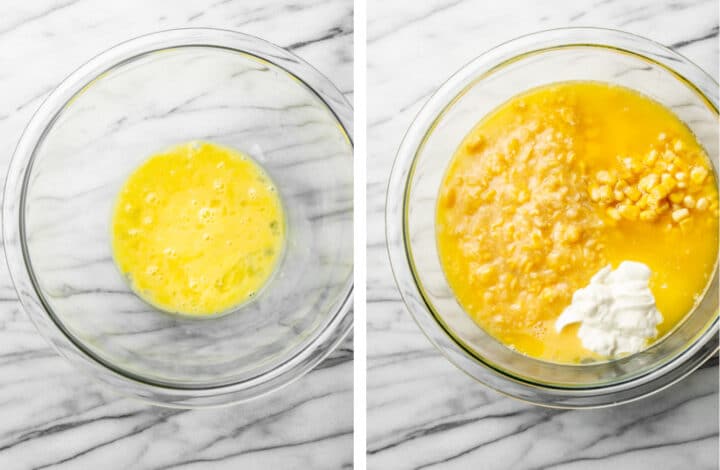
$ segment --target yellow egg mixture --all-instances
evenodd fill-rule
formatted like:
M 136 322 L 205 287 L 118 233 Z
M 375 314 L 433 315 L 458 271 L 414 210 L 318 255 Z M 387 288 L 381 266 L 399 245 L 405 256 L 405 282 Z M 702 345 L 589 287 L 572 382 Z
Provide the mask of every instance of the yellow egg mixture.
M 248 300 L 258 292 L 271 276 L 283 252 L 285 233 L 285 218 L 279 195 L 272 181 L 254 161 L 241 153 L 208 142 L 191 142 L 176 146 L 153 156 L 136 169 L 121 189 L 114 211 L 112 225 L 112 245 L 115 260 L 121 272 L 126 275 L 134 291 L 144 299 L 162 310 L 188 314 L 204 315 L 223 312 Z
M 553 325 L 577 290 L 587 285 L 594 274 L 604 266 L 628 260 L 645 263 L 653 271 L 650 286 L 664 320 L 658 327 L 658 338 L 670 330 L 692 310 L 713 274 L 718 250 L 718 197 L 716 181 L 706 154 L 688 128 L 672 112 L 656 102 L 628 89 L 595 82 L 566 82 L 538 88 L 511 99 L 482 120 L 464 139 L 449 165 L 440 190 L 436 215 L 438 248 L 445 275 L 460 304 L 476 323 L 503 343 L 533 357 L 556 362 L 572 363 L 597 356 L 583 347 L 577 336 L 577 323 L 557 333 Z

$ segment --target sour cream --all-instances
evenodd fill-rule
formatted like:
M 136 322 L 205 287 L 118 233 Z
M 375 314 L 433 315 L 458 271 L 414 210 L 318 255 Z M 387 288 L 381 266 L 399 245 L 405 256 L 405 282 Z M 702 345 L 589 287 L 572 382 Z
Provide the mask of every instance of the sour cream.
M 555 327 L 558 332 L 570 324 L 579 323 L 578 336 L 585 348 L 601 355 L 609 357 L 639 352 L 645 348 L 649 339 L 657 335 L 656 326 L 663 321 L 663 317 L 656 307 L 655 299 L 649 287 L 651 271 L 647 265 L 638 262 L 624 261 L 614 271 L 610 265 L 603 268 L 592 277 L 589 285 L 576 291 L 573 296 L 572 302 L 556 320 Z

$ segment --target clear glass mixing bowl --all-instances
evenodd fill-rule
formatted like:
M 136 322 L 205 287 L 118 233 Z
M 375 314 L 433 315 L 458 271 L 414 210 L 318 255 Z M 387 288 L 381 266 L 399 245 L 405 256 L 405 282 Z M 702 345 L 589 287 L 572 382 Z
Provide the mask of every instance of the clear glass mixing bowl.
M 250 36 L 222 30 L 187 29 L 161 32 L 134 39 L 106 51 L 77 70 L 54 91 L 35 114 L 21 138 L 9 170 L 3 207 L 5 252 L 15 286 L 23 306 L 41 333 L 70 361 L 121 392 L 168 406 L 211 406 L 247 400 L 279 388 L 311 369 L 332 351 L 352 328 L 353 243 L 352 108 L 339 91 L 321 74 L 290 52 Z M 196 319 L 164 313 L 142 301 L 130 289 L 113 262 L 110 240 L 111 209 L 119 190 L 130 173 L 151 154 L 178 143 L 192 140 L 207 140 L 243 151 L 262 165 L 278 187 L 286 211 L 288 231 L 284 259 L 267 287 L 251 302 L 224 316 Z
M 436 246 L 435 210 L 439 187 L 447 165 L 463 137 L 490 111 L 520 92 L 552 82 L 579 80 L 604 81 L 637 90 L 670 108 L 691 128 L 710 156 L 717 175 L 718 157 L 718 84 L 689 60 L 650 40 L 618 31 L 589 28 L 574 28 L 547 31 L 522 37 L 502 45 L 480 56 L 455 74 L 432 96 L 411 125 L 399 149 L 389 183 L 386 212 L 387 245 L 396 282 L 408 309 L 429 339 L 449 360 L 475 379 L 505 394 L 541 405 L 563 407 L 596 407 L 622 403 L 656 392 L 692 372 L 718 349 L 718 281 L 717 264 L 714 276 L 697 308 L 672 332 L 641 353 L 605 363 L 577 365 L 562 365 L 534 359 L 511 350 L 490 336 L 471 320 L 456 300 L 443 274 Z

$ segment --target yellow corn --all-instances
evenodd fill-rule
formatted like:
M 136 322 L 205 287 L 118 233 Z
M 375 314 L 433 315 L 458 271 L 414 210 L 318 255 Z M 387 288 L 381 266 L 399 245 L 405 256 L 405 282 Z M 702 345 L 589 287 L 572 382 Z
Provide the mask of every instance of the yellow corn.
M 620 216 L 628 220 L 637 220 L 641 209 L 634 205 L 620 204 L 617 209 Z
M 621 216 L 617 209 L 611 207 L 607 209 L 607 213 L 610 218 L 617 221 L 621 220 Z
M 658 215 L 655 211 L 651 210 L 642 210 L 639 215 L 639 219 L 642 221 L 653 221 L 657 219 Z
M 650 192 L 650 197 L 659 201 L 665 198 L 669 194 L 670 190 L 667 186 L 661 184 L 654 187 Z M 650 200 L 648 201 L 652 204 Z
M 653 173 L 641 178 L 638 184 L 638 187 L 641 191 L 648 192 L 655 186 L 657 185 L 659 178 L 657 174 Z
M 682 208 L 673 211 L 671 216 L 674 221 L 678 222 L 684 219 L 689 216 L 689 210 L 686 208 Z
M 671 175 L 667 173 L 663 173 L 661 176 L 661 185 L 667 188 L 668 192 L 675 188 L 677 184 L 677 182 Z
M 679 192 L 674 192 L 669 195 L 669 197 L 670 201 L 677 204 L 678 203 L 682 202 L 684 198 L 683 194 Z
M 565 231 L 565 241 L 569 242 L 570 243 L 574 243 L 578 241 L 580 239 L 581 233 L 580 229 L 576 226 L 574 225 L 570 225 Z
M 490 264 L 487 264 L 480 267 L 476 272 L 478 279 L 482 282 L 487 282 L 492 281 L 496 273 L 496 269 L 494 265 Z
M 655 164 L 657 160 L 658 156 L 657 150 L 653 149 L 646 155 L 644 162 L 645 161 L 645 165 L 651 166 Z
M 624 192 L 627 196 L 628 198 L 634 202 L 636 202 L 640 199 L 642 195 L 641 193 L 636 187 L 632 186 L 629 186 L 625 188 Z
M 600 199 L 600 200 L 606 203 L 610 203 L 612 201 L 613 197 L 613 192 L 609 185 L 603 185 L 598 188 Z
M 695 184 L 699 184 L 703 183 L 708 174 L 708 171 L 705 167 L 696 166 L 691 169 L 690 174 L 690 178 L 691 182 Z
M 476 152 L 480 150 L 484 147 L 485 141 L 484 137 L 481 135 L 475 135 L 467 141 L 466 146 L 467 151 Z
M 611 177 L 609 172 L 607 171 L 598 171 L 596 175 L 596 180 L 601 183 L 610 184 L 611 184 Z

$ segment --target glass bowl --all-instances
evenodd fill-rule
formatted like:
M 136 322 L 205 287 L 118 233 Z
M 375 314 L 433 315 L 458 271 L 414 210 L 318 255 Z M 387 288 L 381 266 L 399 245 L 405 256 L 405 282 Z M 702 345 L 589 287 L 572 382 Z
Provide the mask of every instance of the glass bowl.
M 637 90 L 670 108 L 691 128 L 710 156 L 716 173 L 718 162 L 718 84 L 689 60 L 650 40 L 618 31 L 589 28 L 572 28 L 547 31 L 518 38 L 489 51 L 468 64 L 453 76 L 430 98 L 408 130 L 399 149 L 389 182 L 386 211 L 386 224 L 388 251 L 396 282 L 408 309 L 431 342 L 453 363 L 473 378 L 496 390 L 516 398 L 541 405 L 572 408 L 608 406 L 632 400 L 656 392 L 689 374 L 718 350 L 718 277 L 717 268 L 702 300 L 678 327 L 641 353 L 603 363 L 568 365 L 546 362 L 515 352 L 490 336 L 471 320 L 456 300 L 446 280 L 440 264 L 435 237 L 435 210 L 439 187 L 449 161 L 464 136 L 489 112 L 518 93 L 549 83 L 578 80 L 607 82 Z
M 43 103 L 23 133 L 9 169 L 3 206 L 5 251 L 13 282 L 25 310 L 48 341 L 75 365 L 123 393 L 163 405 L 189 407 L 221 405 L 251 399 L 286 385 L 314 367 L 342 341 L 352 326 L 353 247 L 352 108 L 328 79 L 290 52 L 253 37 L 229 31 L 205 29 L 183 29 L 155 33 L 125 42 L 99 55 L 70 75 Z M 268 285 L 252 301 L 222 316 L 195 318 L 161 312 L 134 295 L 113 261 L 110 238 L 111 209 L 124 180 L 149 156 L 175 144 L 194 140 L 210 141 L 239 150 L 261 163 L 279 189 L 287 217 L 287 238 L 284 257 Z

